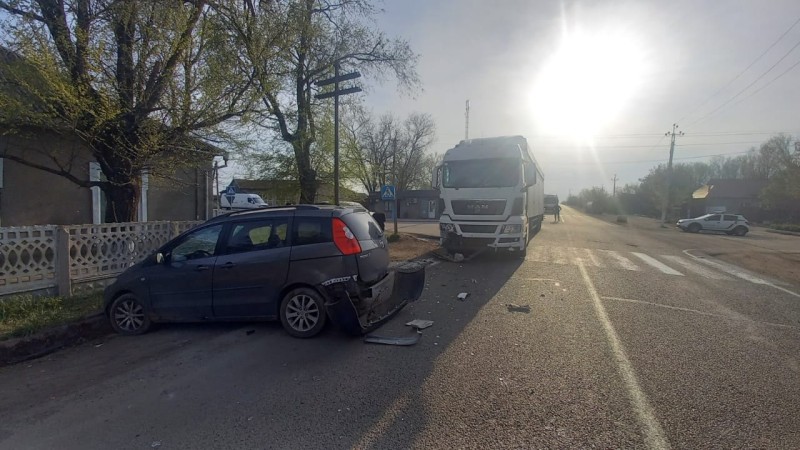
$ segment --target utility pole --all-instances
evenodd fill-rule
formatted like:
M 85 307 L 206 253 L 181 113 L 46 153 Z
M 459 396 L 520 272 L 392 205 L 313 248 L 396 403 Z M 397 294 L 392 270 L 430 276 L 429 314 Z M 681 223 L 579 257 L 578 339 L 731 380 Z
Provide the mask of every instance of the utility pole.
M 465 140 L 469 140 L 469 117 L 470 101 L 466 99 L 465 120 Z
M 661 217 L 662 227 L 666 225 L 667 211 L 671 203 L 671 191 L 672 175 L 673 159 L 676 136 L 683 136 L 684 134 L 682 131 L 678 132 L 678 124 L 673 124 L 672 131 L 665 133 L 665 136 L 671 136 L 671 140 L 669 157 L 667 169 L 667 178 L 666 187 L 662 209 L 662 219 Z
M 616 195 L 616 183 L 618 179 L 617 176 L 617 174 L 616 173 L 612 179 L 613 185 L 613 192 L 612 196 L 615 197 Z
M 398 203 L 397 199 L 398 195 L 398 188 L 396 166 L 397 140 L 396 136 L 393 137 L 392 170 L 393 181 L 395 192 L 393 201 L 394 203 L 394 212 L 393 217 L 394 231 L 394 235 L 398 235 Z
M 339 206 L 339 109 L 339 96 L 360 92 L 363 90 L 359 87 L 353 87 L 339 90 L 339 82 L 358 78 L 362 75 L 357 71 L 346 74 L 339 75 L 340 66 L 337 62 L 334 65 L 334 77 L 319 81 L 315 83 L 318 87 L 334 84 L 334 91 L 323 94 L 319 94 L 315 96 L 317 99 L 334 98 L 334 194 L 334 204 Z

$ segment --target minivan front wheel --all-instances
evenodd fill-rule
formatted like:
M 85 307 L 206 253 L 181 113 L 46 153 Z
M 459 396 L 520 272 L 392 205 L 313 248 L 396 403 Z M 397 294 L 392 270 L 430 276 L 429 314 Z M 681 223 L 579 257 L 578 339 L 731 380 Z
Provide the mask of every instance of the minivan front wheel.
M 324 327 L 327 319 L 323 298 L 318 292 L 310 288 L 303 287 L 294 289 L 287 293 L 282 300 L 280 308 L 280 320 L 285 330 L 292 336 L 300 338 L 309 338 L 319 334 Z
M 124 335 L 137 335 L 142 334 L 149 330 L 152 324 L 145 307 L 135 295 L 128 293 L 120 296 L 114 300 L 109 309 L 109 319 L 113 329 L 118 333 Z

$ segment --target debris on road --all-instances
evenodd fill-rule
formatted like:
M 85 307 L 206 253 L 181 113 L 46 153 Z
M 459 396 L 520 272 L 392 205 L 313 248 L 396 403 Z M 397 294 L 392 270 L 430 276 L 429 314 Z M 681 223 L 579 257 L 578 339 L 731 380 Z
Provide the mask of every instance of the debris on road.
M 459 300 L 463 301 L 468 297 L 469 293 L 463 292 L 461 293 L 459 293 L 457 297 Z
M 531 310 L 529 305 L 525 305 L 507 304 L 507 310 L 512 313 L 524 313 L 528 314 L 532 311 Z
M 415 328 L 418 330 L 422 330 L 429 327 L 433 325 L 433 321 L 429 320 L 420 319 L 416 319 L 406 323 L 406 326 L 410 326 Z
M 421 333 L 417 332 L 412 336 L 404 337 L 388 337 L 384 336 L 368 335 L 364 337 L 364 342 L 368 343 L 401 346 L 408 346 L 415 345 L 419 340 L 421 336 Z

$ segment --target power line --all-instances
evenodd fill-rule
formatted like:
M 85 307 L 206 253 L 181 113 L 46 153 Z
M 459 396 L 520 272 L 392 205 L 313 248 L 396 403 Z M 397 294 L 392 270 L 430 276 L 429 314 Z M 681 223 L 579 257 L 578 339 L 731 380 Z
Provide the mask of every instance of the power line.
M 729 156 L 740 155 L 749 153 L 749 151 L 738 151 L 740 152 L 735 152 L 711 154 L 672 158 L 676 161 L 683 160 L 688 160 L 708 158 L 720 156 Z M 631 164 L 654 163 L 660 163 L 664 162 L 664 159 L 652 159 L 648 160 L 618 161 L 601 162 L 601 165 L 614 165 Z M 550 164 L 547 166 L 563 166 L 586 165 L 598 165 L 594 162 L 572 162 L 574 163 L 554 164 Z
M 642 145 L 614 145 L 592 146 L 585 146 L 581 145 L 577 146 L 540 146 L 540 148 L 544 150 L 561 149 L 579 149 L 583 148 L 600 149 L 633 149 L 652 150 L 658 147 L 660 143 L 652 146 Z M 701 143 L 677 144 L 675 146 L 682 147 L 705 146 L 731 145 L 750 144 L 759 144 L 765 141 L 737 141 L 735 142 Z
M 800 45 L 800 41 L 799 41 L 776 62 L 749 84 L 735 95 L 718 107 L 689 125 L 690 126 L 695 125 L 703 121 L 717 112 L 738 98 L 743 93 L 746 91 L 770 72 Z
M 800 61 L 798 61 L 783 72 L 779 75 L 764 85 L 759 88 L 755 91 L 746 96 L 734 104 L 735 106 L 741 103 L 764 89 L 782 77 L 795 68 L 800 65 Z
M 737 136 L 764 135 L 787 134 L 794 134 L 797 132 L 781 131 L 755 131 L 751 132 L 716 132 L 694 133 L 686 133 L 686 136 L 692 137 Z M 663 133 L 658 134 L 654 133 L 652 134 L 626 134 L 604 135 L 597 135 L 593 137 L 595 140 L 614 139 L 630 138 L 634 139 L 646 137 L 663 137 Z M 530 138 L 533 139 L 562 140 L 573 140 L 574 138 L 565 136 L 551 135 L 535 135 Z M 799 61 L 795 66 L 800 65 Z
M 675 122 L 680 122 L 707 104 L 711 100 L 736 81 L 762 58 L 776 45 L 800 22 L 800 18 L 799 18 L 785 31 L 765 50 L 746 67 L 727 83 L 704 101 L 681 118 Z

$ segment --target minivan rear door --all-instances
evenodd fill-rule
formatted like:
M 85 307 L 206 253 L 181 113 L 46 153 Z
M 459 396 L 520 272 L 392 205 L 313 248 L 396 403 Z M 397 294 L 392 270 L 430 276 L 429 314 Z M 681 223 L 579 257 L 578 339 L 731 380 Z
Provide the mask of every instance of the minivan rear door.
M 370 285 L 384 277 L 388 272 L 389 259 L 388 244 L 386 237 L 377 222 L 367 212 L 353 212 L 342 216 L 341 218 L 359 241 L 362 251 L 357 257 L 359 280 Z

